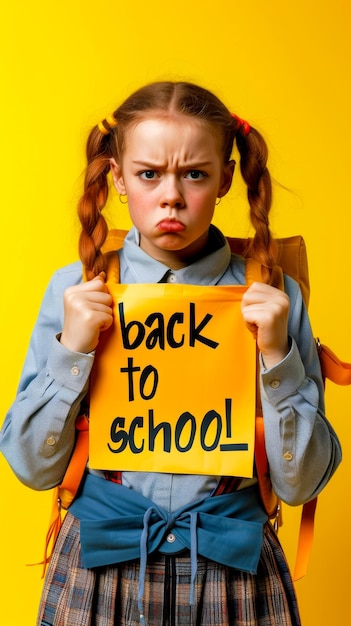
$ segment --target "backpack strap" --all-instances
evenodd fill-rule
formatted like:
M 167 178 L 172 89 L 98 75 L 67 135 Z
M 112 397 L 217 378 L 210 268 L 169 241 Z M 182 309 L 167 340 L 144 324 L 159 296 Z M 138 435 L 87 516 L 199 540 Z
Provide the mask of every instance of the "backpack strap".
M 257 359 L 256 370 L 257 374 L 256 381 L 256 407 L 255 430 L 255 448 L 254 452 L 257 477 L 261 499 L 267 514 L 272 521 L 274 518 L 274 526 L 277 531 L 282 524 L 280 500 L 274 492 L 270 478 L 269 467 L 266 451 L 264 429 L 264 421 L 260 396 L 259 365 L 258 361 L 259 355 L 257 351 Z M 245 260 L 245 275 L 246 283 L 249 287 L 253 282 L 262 282 L 262 265 L 252 257 Z M 275 281 L 279 283 L 280 288 L 283 288 L 283 275 L 279 267 L 275 272 Z
M 73 501 L 78 491 L 87 463 L 89 451 L 89 423 L 88 416 L 82 414 L 77 417 L 75 422 L 76 436 L 73 452 L 61 484 L 54 488 L 52 506 L 49 527 L 46 537 L 44 549 L 44 555 L 42 563 L 43 567 L 42 577 L 44 577 L 47 565 L 50 561 L 52 553 L 55 543 L 63 522 L 63 518 L 62 509 L 67 509 Z
M 67 509 L 73 501 L 79 487 L 86 465 L 88 459 L 89 441 L 89 419 L 87 414 L 78 415 L 75 422 L 76 432 L 76 441 L 70 461 L 65 474 L 60 485 L 56 488 L 58 501 L 60 508 Z M 106 271 L 107 279 L 119 283 L 120 279 L 120 270 L 119 255 L 114 251 L 110 251 L 106 253 Z
M 330 380 L 334 383 L 340 385 L 351 385 L 351 363 L 342 362 L 326 345 L 320 343 L 319 339 L 316 340 L 323 377 Z
M 303 505 L 302 510 L 298 543 L 296 553 L 293 580 L 296 581 L 300 579 L 306 575 L 312 549 L 314 532 L 314 521 L 317 502 L 317 496 Z
M 53 548 L 63 522 L 63 518 L 62 509 L 67 510 L 75 498 L 85 471 L 88 459 L 89 451 L 89 419 L 88 414 L 80 414 L 76 419 L 75 425 L 76 431 L 76 439 L 71 457 L 67 468 L 61 483 L 54 489 L 52 507 L 50 521 L 45 543 L 43 563 L 43 577 L 45 573 L 47 565 L 50 561 Z M 119 282 L 120 272 L 120 268 L 119 257 L 116 251 L 109 251 L 105 254 L 106 258 L 106 269 L 107 279 Z M 86 280 L 85 274 L 83 272 L 83 280 Z
M 264 430 L 264 420 L 261 409 L 261 414 L 256 416 L 255 443 L 255 461 L 259 488 L 261 497 L 266 511 L 270 518 L 274 517 L 274 511 L 276 511 L 274 528 L 277 530 L 282 525 L 281 508 L 281 503 L 274 491 L 271 482 L 269 472 L 269 465 L 266 452 Z M 303 505 L 302 510 L 298 543 L 295 562 L 294 579 L 295 581 L 301 578 L 306 574 L 313 543 L 314 525 L 314 519 L 317 502 L 317 497 L 308 502 Z M 259 263 L 253 259 L 246 259 L 246 281 L 248 285 L 255 281 L 260 280 L 261 272 L 261 268 Z M 276 288 L 284 289 L 284 280 L 281 268 L 274 267 L 272 282 Z M 333 355 L 335 360 L 335 377 L 339 376 L 339 359 Z M 256 386 L 256 394 L 259 395 L 259 383 Z M 325 354 L 329 355 L 330 351 L 327 348 Z M 256 401 L 256 405 L 260 406 L 260 402 Z M 351 365 L 349 372 L 351 377 Z
M 106 267 L 106 282 L 109 281 L 117 283 L 120 283 L 120 263 L 119 256 L 116 250 L 110 250 L 105 253 Z

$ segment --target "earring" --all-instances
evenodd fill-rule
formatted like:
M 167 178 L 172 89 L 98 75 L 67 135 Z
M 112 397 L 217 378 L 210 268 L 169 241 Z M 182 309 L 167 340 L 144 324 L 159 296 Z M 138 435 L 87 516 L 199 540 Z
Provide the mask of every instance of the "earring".
M 127 194 L 123 194 L 119 194 L 119 200 L 121 204 L 126 204 L 128 203 Z M 125 195 L 126 199 L 125 201 L 121 199 L 123 198 L 122 197 Z
M 220 203 L 222 198 L 218 198 L 218 199 L 215 204 L 215 206 L 218 206 Z

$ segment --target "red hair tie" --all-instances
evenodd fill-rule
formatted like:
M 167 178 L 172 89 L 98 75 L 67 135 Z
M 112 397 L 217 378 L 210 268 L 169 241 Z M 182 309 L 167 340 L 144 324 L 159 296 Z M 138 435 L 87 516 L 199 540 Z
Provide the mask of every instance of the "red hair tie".
M 241 118 L 237 115 L 235 113 L 231 113 L 232 117 L 236 120 L 238 124 L 238 129 L 236 130 L 242 129 L 244 135 L 247 136 L 249 133 L 251 128 L 249 123 L 245 120 Z

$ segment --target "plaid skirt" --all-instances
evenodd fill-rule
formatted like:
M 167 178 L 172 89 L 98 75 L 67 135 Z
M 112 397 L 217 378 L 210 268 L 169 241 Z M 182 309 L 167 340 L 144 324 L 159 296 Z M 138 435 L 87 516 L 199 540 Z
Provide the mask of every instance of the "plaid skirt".
M 264 528 L 264 541 L 257 574 L 251 575 L 207 560 L 199 556 L 195 588 L 195 606 L 190 606 L 191 566 L 189 554 L 166 556 L 157 553 L 148 557 L 143 600 L 143 609 L 146 626 L 301 626 L 294 589 L 284 554 L 271 525 L 267 523 Z M 79 521 L 68 512 L 56 543 L 46 577 L 36 626 L 138 626 L 140 622 L 137 597 L 139 584 L 139 560 L 91 570 L 83 567 L 80 546 Z

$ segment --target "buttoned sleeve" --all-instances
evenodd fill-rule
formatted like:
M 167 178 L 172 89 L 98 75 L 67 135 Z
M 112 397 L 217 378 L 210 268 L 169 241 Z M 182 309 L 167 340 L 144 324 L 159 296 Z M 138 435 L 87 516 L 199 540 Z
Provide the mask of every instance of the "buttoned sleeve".
M 79 412 L 82 400 L 86 394 L 88 382 L 94 358 L 94 354 L 83 354 L 71 352 L 61 344 L 59 340 L 63 322 L 63 293 L 67 286 L 81 282 L 81 273 L 80 264 L 75 264 L 56 273 L 48 286 L 31 339 L 16 398 L 5 419 L 0 435 L 0 448 L 17 476 L 25 484 L 35 489 L 49 489 L 60 482 L 68 464 L 75 440 L 75 419 Z
M 272 483 L 277 494 L 286 502 L 293 505 L 300 504 L 312 498 L 320 492 L 333 474 L 341 459 L 341 448 L 337 437 L 331 425 L 324 414 L 324 393 L 319 360 L 309 321 L 298 286 L 286 276 L 286 290 L 290 298 L 290 314 L 289 321 L 290 351 L 284 360 L 271 369 L 266 370 L 262 356 L 260 360 L 261 378 L 261 394 L 265 428 L 266 446 Z

